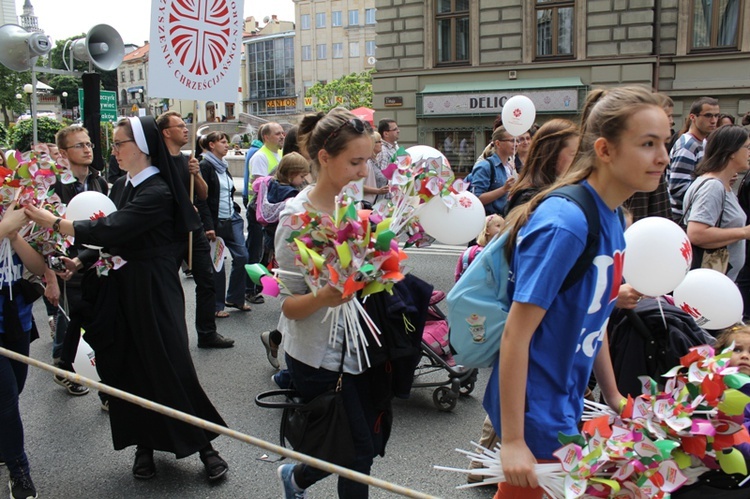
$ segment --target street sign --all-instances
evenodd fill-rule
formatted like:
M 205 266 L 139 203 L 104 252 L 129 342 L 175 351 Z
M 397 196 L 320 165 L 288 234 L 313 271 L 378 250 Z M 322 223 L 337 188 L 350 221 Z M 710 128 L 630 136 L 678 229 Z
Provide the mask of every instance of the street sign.
M 115 91 L 100 90 L 100 104 L 101 122 L 115 122 L 117 119 L 117 99 Z M 83 90 L 79 88 L 78 91 L 78 95 L 81 115 L 83 115 Z

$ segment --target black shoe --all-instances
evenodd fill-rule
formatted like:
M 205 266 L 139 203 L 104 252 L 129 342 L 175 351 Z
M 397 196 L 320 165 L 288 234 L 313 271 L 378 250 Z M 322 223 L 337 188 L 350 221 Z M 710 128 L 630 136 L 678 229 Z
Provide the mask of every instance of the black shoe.
M 10 496 L 11 499 L 36 499 L 38 496 L 36 489 L 31 478 L 27 473 L 19 477 L 11 477 L 9 482 Z
M 203 337 L 199 337 L 198 344 L 198 348 L 230 348 L 234 346 L 234 340 L 226 338 L 221 335 L 217 333 L 212 333 Z
M 156 470 L 153 458 L 153 450 L 139 447 L 136 450 L 134 463 L 132 471 L 135 478 L 144 480 L 153 478 L 155 476 Z
M 214 481 L 223 477 L 228 472 L 228 464 L 219 455 L 218 451 L 212 449 L 210 450 L 200 452 L 200 458 L 203 463 L 209 480 Z
M 246 301 L 253 304 L 263 304 L 265 301 L 264 297 L 259 293 L 257 294 L 250 293 L 246 293 L 245 298 Z
M 70 395 L 76 396 L 80 396 L 85 395 L 89 393 L 89 388 L 85 386 L 78 384 L 63 377 L 62 376 L 54 375 L 54 381 L 59 385 L 65 388 Z

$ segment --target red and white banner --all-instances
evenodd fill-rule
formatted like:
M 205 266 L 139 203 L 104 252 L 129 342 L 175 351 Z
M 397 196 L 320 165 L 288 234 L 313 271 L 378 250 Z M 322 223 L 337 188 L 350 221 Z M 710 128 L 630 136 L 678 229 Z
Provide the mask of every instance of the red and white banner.
M 149 57 L 148 93 L 150 97 L 232 102 L 236 101 L 239 84 L 243 26 L 243 0 L 153 0 Z

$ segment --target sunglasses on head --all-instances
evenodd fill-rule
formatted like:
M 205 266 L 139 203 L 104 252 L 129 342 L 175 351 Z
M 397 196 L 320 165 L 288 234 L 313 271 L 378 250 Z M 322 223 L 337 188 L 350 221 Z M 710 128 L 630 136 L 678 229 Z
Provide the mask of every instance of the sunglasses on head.
M 352 118 L 344 122 L 335 129 L 325 140 L 323 144 L 323 149 L 325 149 L 328 141 L 335 137 L 346 125 L 350 125 L 358 134 L 362 134 L 367 130 L 363 121 L 357 118 Z

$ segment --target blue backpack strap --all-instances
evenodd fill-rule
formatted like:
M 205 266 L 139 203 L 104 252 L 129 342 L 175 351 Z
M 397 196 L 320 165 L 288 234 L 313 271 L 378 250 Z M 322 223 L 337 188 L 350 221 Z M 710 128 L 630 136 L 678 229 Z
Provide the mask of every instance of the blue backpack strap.
M 593 262 L 599 248 L 600 226 L 599 211 L 594 198 L 585 186 L 578 184 L 573 184 L 561 187 L 547 194 L 544 198 L 555 197 L 561 197 L 569 200 L 577 204 L 583 212 L 587 220 L 588 232 L 583 253 L 579 257 L 564 281 L 561 290 L 565 291 L 581 279 Z

